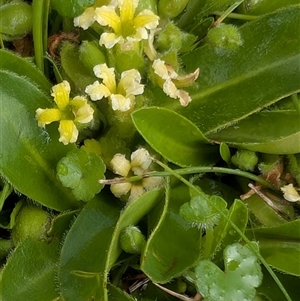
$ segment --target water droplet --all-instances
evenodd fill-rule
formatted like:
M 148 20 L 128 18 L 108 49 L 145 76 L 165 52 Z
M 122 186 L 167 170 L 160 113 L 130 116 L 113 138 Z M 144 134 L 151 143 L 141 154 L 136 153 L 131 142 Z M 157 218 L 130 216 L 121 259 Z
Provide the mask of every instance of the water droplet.
M 233 236 L 236 235 L 236 231 L 235 230 L 231 230 L 230 229 L 229 234 Z

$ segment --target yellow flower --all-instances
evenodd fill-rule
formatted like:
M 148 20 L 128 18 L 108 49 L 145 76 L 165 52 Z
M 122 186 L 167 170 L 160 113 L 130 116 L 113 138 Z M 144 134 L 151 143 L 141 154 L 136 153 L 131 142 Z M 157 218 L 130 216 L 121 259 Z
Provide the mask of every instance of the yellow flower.
M 138 95 L 144 93 L 144 85 L 140 84 L 141 76 L 139 72 L 135 69 L 133 69 L 122 72 L 120 80 L 118 84 L 116 82 L 114 68 L 110 68 L 105 64 L 96 65 L 93 69 L 94 73 L 98 78 L 102 79 L 102 83 L 99 83 L 99 81 L 95 81 L 93 84 L 86 87 L 85 92 L 89 95 L 91 99 L 95 101 L 104 98 L 109 98 L 111 102 L 112 108 L 114 110 L 118 110 L 124 112 L 129 110 L 134 107 L 135 101 L 135 95 Z
M 40 127 L 45 127 L 45 125 L 49 124 L 55 121 L 60 121 L 59 128 L 58 128 L 60 135 L 59 141 L 66 145 L 69 143 L 73 143 L 76 142 L 78 135 L 78 130 L 76 125 L 89 123 L 93 118 L 93 110 L 84 97 L 77 96 L 72 99 L 69 98 L 70 90 L 70 86 L 67 81 L 63 81 L 63 82 L 52 87 L 52 91 L 51 96 L 53 96 L 56 104 L 56 108 L 50 109 L 42 109 L 40 108 L 36 110 L 36 118 Z
M 128 177 L 134 175 L 142 175 L 147 171 L 150 166 L 152 162 L 149 154 L 147 150 L 143 148 L 140 148 L 131 154 L 131 161 L 127 160 L 123 154 L 116 154 L 110 162 L 113 172 L 124 177 Z M 111 185 L 111 191 L 116 197 L 120 197 L 127 194 L 130 190 L 129 202 L 130 201 L 137 198 L 141 195 L 146 191 L 153 189 L 160 186 L 163 181 L 161 177 L 148 177 L 136 182 L 126 182 L 114 184 Z
M 95 20 L 102 26 L 109 26 L 113 32 L 106 32 L 101 35 L 99 45 L 105 45 L 106 48 L 112 48 L 116 43 L 122 44 L 126 42 L 135 42 L 140 41 L 143 39 L 148 39 L 148 30 L 156 28 L 158 25 L 159 17 L 150 10 L 146 9 L 136 15 L 135 12 L 139 2 L 139 0 L 116 0 L 107 5 L 95 8 Z
M 159 78 L 158 82 L 162 87 L 165 94 L 174 99 L 179 99 L 181 106 L 187 106 L 192 100 L 188 92 L 177 88 L 186 87 L 190 86 L 195 82 L 199 75 L 199 67 L 193 73 L 183 76 L 179 76 L 171 66 L 166 64 L 163 60 L 159 59 L 155 59 L 152 65 L 154 72 Z

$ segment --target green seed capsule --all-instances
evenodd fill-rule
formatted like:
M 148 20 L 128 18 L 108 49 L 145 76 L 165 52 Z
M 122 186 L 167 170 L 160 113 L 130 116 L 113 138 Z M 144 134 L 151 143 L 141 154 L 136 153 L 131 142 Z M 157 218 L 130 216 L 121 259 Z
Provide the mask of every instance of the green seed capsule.
M 258 162 L 258 158 L 255 152 L 247 150 L 237 150 L 236 154 L 231 158 L 232 163 L 242 170 L 246 170 L 253 171 Z
M 16 219 L 16 223 L 12 230 L 12 238 L 14 245 L 16 245 L 24 240 L 25 238 L 30 237 L 36 240 L 41 240 L 45 239 L 45 233 L 49 222 L 49 218 L 48 213 L 41 208 L 34 206 L 23 206 Z
M 128 253 L 135 254 L 140 254 L 142 251 L 146 242 L 144 235 L 141 232 L 137 227 L 133 226 L 128 226 L 128 227 L 124 229 L 120 236 L 120 245 L 123 250 Z
M 0 7 L 0 32 L 6 36 L 10 36 L 6 39 L 20 38 L 19 37 L 27 34 L 32 28 L 32 7 L 28 4 L 24 2 L 19 3 L 14 3 L 6 4 Z
M 185 8 L 189 1 L 190 0 L 160 0 L 158 4 L 158 8 L 159 16 L 165 18 L 174 18 L 178 16 Z
M 236 49 L 241 45 L 242 45 L 242 41 L 238 28 L 232 25 L 224 24 L 220 24 L 220 25 L 208 31 L 207 38 L 209 44 L 214 47 L 221 49 L 235 50 Z

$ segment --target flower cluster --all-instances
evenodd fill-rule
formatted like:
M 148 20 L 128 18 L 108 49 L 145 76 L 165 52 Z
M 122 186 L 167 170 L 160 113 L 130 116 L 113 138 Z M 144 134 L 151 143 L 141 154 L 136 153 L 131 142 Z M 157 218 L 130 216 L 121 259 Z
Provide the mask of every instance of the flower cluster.
M 152 162 L 152 160 L 147 150 L 143 148 L 140 148 L 131 154 L 131 162 L 125 158 L 125 155 L 117 153 L 113 158 L 110 163 L 112 169 L 114 173 L 122 176 L 126 178 L 136 175 L 141 176 L 146 172 L 147 172 Z M 146 191 L 158 187 L 162 184 L 162 177 L 150 177 L 148 178 L 143 178 L 136 182 L 126 182 L 114 184 L 111 185 L 111 191 L 116 197 L 120 197 L 130 192 L 129 201 L 135 199 L 141 195 Z
M 42 109 L 40 108 L 36 110 L 36 118 L 38 121 L 38 125 L 42 127 L 55 121 L 59 121 L 60 124 L 58 129 L 60 134 L 59 141 L 66 145 L 77 141 L 78 133 L 77 127 L 83 127 L 89 123 L 93 118 L 94 109 L 88 104 L 87 99 L 81 96 L 77 96 L 72 99 L 71 100 L 69 96 L 70 92 L 70 86 L 67 81 L 63 81 L 63 82 L 52 87 L 52 91 L 51 96 L 53 96 L 57 107 L 50 109 Z
M 108 27 L 112 30 L 109 32 L 105 32 L 101 35 L 99 43 L 109 49 L 113 47 L 117 44 L 121 44 L 135 42 L 148 39 L 148 30 L 156 28 L 158 25 L 159 17 L 150 10 L 146 9 L 137 14 L 135 13 L 139 2 L 139 0 L 113 0 L 107 5 L 103 5 L 99 7 L 93 7 L 86 9 L 84 13 L 78 17 L 74 19 L 74 25 L 86 29 L 92 25 L 96 21 L 102 26 Z

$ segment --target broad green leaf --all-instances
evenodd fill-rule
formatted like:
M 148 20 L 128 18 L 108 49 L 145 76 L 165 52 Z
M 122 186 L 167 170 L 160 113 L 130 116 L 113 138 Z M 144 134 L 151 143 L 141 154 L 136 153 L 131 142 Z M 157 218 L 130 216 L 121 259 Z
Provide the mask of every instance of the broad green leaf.
M 56 177 L 55 170 L 58 160 L 66 154 L 70 150 L 74 149 L 74 145 L 65 146 L 59 142 L 58 124 L 54 124 L 47 127 L 47 132 L 38 126 L 35 117 L 35 111 L 39 108 L 45 108 L 51 106 L 50 102 L 43 92 L 25 79 L 13 73 L 7 72 L 0 70 L 1 96 L 1 105 L 0 120 L 1 134 L 0 155 L 0 174 L 12 184 L 15 189 L 30 198 L 48 207 L 60 211 L 78 207 L 79 203 L 76 202 L 71 192 L 62 186 Z
M 166 283 L 192 265 L 199 259 L 201 251 L 201 238 L 202 232 L 196 228 L 192 227 L 190 223 L 184 220 L 179 214 L 180 207 L 190 198 L 189 193 L 189 189 L 184 185 L 179 184 L 175 187 L 168 186 L 166 196 L 163 212 L 159 214 L 160 219 L 151 234 L 148 240 L 144 251 L 141 257 L 141 269 L 153 282 Z
M 152 107 L 148 108 L 144 108 L 136 111 L 132 114 L 133 121 L 137 129 L 146 141 L 159 153 L 168 160 L 180 166 L 188 166 L 209 165 L 217 160 L 216 156 L 218 152 L 217 148 L 208 144 L 208 141 L 197 127 L 187 119 L 170 110 L 157 107 Z
M 201 260 L 195 269 L 197 291 L 208 301 L 238 300 L 251 301 L 254 299 L 256 292 L 255 288 L 260 285 L 263 277 L 257 258 L 249 248 L 238 243 L 236 243 L 226 247 L 224 251 L 224 258 L 225 272 L 221 271 L 215 264 L 207 260 Z
M 228 220 L 223 218 L 221 222 L 214 228 L 213 233 L 213 240 L 211 248 L 212 256 L 215 260 L 221 260 L 222 258 L 221 252 L 223 251 L 224 247 L 239 241 L 241 238 L 239 234 L 234 230 L 231 223 L 235 224 L 244 234 L 248 221 L 248 211 L 246 205 L 240 200 L 236 199 L 233 204 L 230 208 L 228 216 Z
M 277 226 L 265 228 L 259 228 L 247 230 L 246 233 L 249 238 L 253 238 L 259 242 L 260 252 L 265 259 L 268 264 L 274 268 L 285 273 L 292 274 L 290 275 L 300 276 L 300 220 L 296 220 Z
M 92 199 L 95 195 L 101 191 L 104 185 L 99 183 L 99 180 L 105 178 L 104 174 L 106 169 L 106 167 L 100 156 L 92 152 L 88 152 L 83 149 L 75 149 L 67 154 L 65 157 L 60 160 L 57 165 L 57 178 L 61 181 L 62 185 L 71 189 L 74 195 L 77 200 L 82 200 L 86 202 Z
M 12 240 L 6 239 L 4 239 L 0 238 L 0 259 L 1 261 L 5 260 L 5 258 L 9 253 L 13 247 L 13 245 Z
M 49 92 L 51 88 L 51 84 L 42 73 L 34 64 L 27 60 L 6 50 L 0 49 L 0 70 L 6 70 L 17 74 L 24 77 L 30 81 L 41 89 L 46 93 L 50 93 Z
M 79 215 L 68 234 L 62 248 L 60 260 L 59 274 L 59 278 L 61 285 L 60 289 L 62 294 L 66 301 L 77 301 L 87 300 L 93 297 L 97 300 L 102 300 L 107 301 L 107 275 L 121 252 L 119 241 L 119 236 L 122 230 L 128 226 L 136 224 L 144 216 L 148 213 L 161 197 L 161 191 L 157 190 L 153 190 L 146 193 L 136 200 L 128 204 L 120 215 L 120 207 L 116 205 L 116 201 L 111 195 L 107 196 L 103 192 L 88 203 Z
M 272 154 L 294 154 L 300 152 L 300 119 L 299 114 L 295 111 L 266 111 L 252 115 L 236 124 L 221 130 L 216 133 L 212 133 L 207 136 L 212 140 L 225 142 L 229 145 L 254 151 Z
M 300 16 L 300 5 L 294 5 L 261 17 L 242 26 L 239 31 L 244 44 L 234 51 L 227 50 L 217 51 L 208 45 L 199 48 L 182 57 L 187 72 L 191 72 L 200 67 L 200 75 L 197 81 L 197 85 L 189 90 L 193 101 L 186 107 L 181 107 L 178 103 L 162 97 L 153 98 L 153 105 L 164 106 L 172 109 L 186 117 L 197 125 L 204 134 L 218 131 L 272 104 L 285 97 L 300 91 L 299 71 L 300 61 L 300 40 L 297 35 Z
M 136 299 L 132 297 L 123 290 L 112 285 L 113 284 L 108 284 L 109 293 L 108 297 L 108 301 L 135 301 Z
M 92 6 L 96 1 L 97 0 L 79 0 L 81 1 L 75 0 L 70 0 L 66 1 L 62 0 L 52 0 L 51 5 L 52 3 L 53 8 L 58 11 L 58 12 L 61 16 L 66 17 L 73 18 L 79 15 L 88 7 Z
M 31 238 L 27 238 L 16 248 L 9 258 L 4 268 L 1 284 L 2 288 L 2 301 L 17 301 L 21 300 L 40 301 L 52 301 L 59 296 L 58 294 L 55 282 L 56 263 L 58 248 L 58 243 L 53 242 L 49 244 L 42 242 L 35 241 Z

